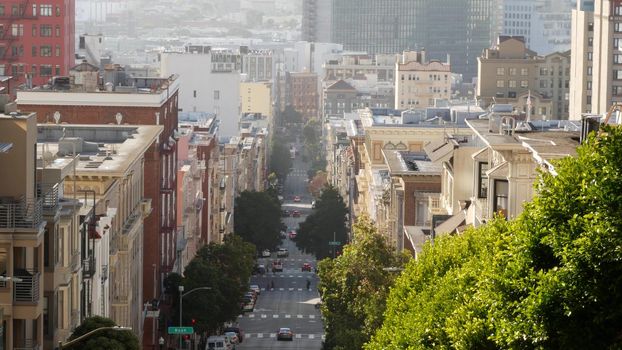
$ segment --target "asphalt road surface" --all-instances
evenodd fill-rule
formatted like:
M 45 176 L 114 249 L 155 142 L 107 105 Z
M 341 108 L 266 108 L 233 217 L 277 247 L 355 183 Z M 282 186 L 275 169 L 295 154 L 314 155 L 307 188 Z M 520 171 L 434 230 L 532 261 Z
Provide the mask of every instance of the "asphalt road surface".
M 294 242 L 286 237 L 281 246 L 288 249 L 289 257 L 281 259 L 283 263 L 283 272 L 274 273 L 270 272 L 252 277 L 251 283 L 260 285 L 261 291 L 253 312 L 248 312 L 238 318 L 239 326 L 245 331 L 245 338 L 242 344 L 238 345 L 236 349 L 294 349 L 317 350 L 321 349 L 323 337 L 323 327 L 320 312 L 314 306 L 319 300 L 317 289 L 317 275 L 313 272 L 302 272 L 301 267 L 306 261 L 316 268 L 316 261 L 311 255 L 303 254 L 297 249 Z M 311 209 L 311 198 L 306 189 L 307 183 L 307 177 L 306 173 L 308 166 L 302 163 L 299 155 L 294 162 L 294 168 L 286 180 L 283 193 L 284 200 L 283 209 L 291 210 L 299 210 L 303 215 L 299 218 L 287 217 L 282 219 L 290 229 L 297 229 L 298 223 L 302 222 Z M 293 341 L 276 341 L 276 332 L 281 327 L 290 327 L 295 335 Z M 270 267 L 272 260 L 277 258 L 274 251 L 271 257 L 258 259 L 260 264 Z M 297 203 L 293 202 L 293 196 L 301 196 L 301 201 Z M 269 288 L 272 281 L 274 285 L 274 290 Z M 310 289 L 305 288 L 310 280 Z

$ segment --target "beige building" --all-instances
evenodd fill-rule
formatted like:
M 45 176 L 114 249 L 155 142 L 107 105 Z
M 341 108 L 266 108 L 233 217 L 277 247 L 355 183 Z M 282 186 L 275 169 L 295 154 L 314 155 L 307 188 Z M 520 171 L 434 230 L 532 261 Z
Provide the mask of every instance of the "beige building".
M 438 60 L 427 60 L 425 51 L 404 51 L 400 59 L 395 65 L 395 108 L 400 109 L 423 108 L 433 106 L 435 99 L 442 99 L 449 100 L 451 93 L 451 70 L 449 62 L 442 62 Z
M 46 229 L 46 222 L 43 218 L 43 210 L 58 211 L 57 199 L 47 200 L 36 192 L 36 164 L 35 160 L 37 136 L 36 114 L 12 115 L 0 114 L 0 139 L 4 143 L 13 145 L 8 151 L 0 154 L 0 213 L 0 299 L 0 314 L 3 330 L 3 349 L 41 349 L 44 342 L 44 322 L 46 315 L 43 274 L 44 270 L 44 240 Z M 56 330 L 48 329 L 51 333 Z
M 534 194 L 533 185 L 538 176 L 538 169 L 555 173 L 553 160 L 575 155 L 578 144 L 580 126 L 577 122 L 561 120 L 522 122 L 517 123 L 513 118 L 490 115 L 488 119 L 474 119 L 466 121 L 475 135 L 467 138 L 451 135 L 426 146 L 426 152 L 431 159 L 443 165 L 441 200 L 441 209 L 435 212 L 433 222 L 433 235 L 461 232 L 466 225 L 480 226 L 492 218 L 496 213 L 509 219 L 514 218 L 522 212 L 524 203 L 531 200 Z
M 240 85 L 240 98 L 242 114 L 249 113 L 257 113 L 272 118 L 273 114 L 272 91 L 272 83 L 268 82 L 242 82 Z
M 511 104 L 517 114 L 523 114 L 535 119 L 568 119 L 568 102 L 570 71 L 570 52 L 559 53 L 555 52 L 543 57 L 527 48 L 522 37 L 500 36 L 495 47 L 484 50 L 482 56 L 478 57 L 478 73 L 477 96 L 482 102 L 483 108 L 493 104 Z
M 618 103 L 622 101 L 622 53 L 620 49 L 622 45 L 622 5 L 619 1 L 611 0 L 597 0 L 590 3 L 577 0 L 577 7 L 572 12 L 572 31 L 571 50 L 573 54 L 571 68 L 570 119 L 579 120 L 582 113 L 601 114 L 606 113 L 613 103 Z
M 59 245 L 55 247 L 59 262 L 54 277 L 56 281 L 59 274 L 67 275 L 66 269 L 72 268 L 76 247 L 82 245 L 81 257 L 82 275 L 80 297 L 83 302 L 80 309 L 71 304 L 78 290 L 75 286 L 67 290 L 51 290 L 52 295 L 57 295 L 57 305 L 54 309 L 59 315 L 59 328 L 71 329 L 68 323 L 75 311 L 79 310 L 82 318 L 97 315 L 109 317 L 119 325 L 130 327 L 141 340 L 144 327 L 142 289 L 143 226 L 144 218 L 151 213 L 151 200 L 144 197 L 144 155 L 162 132 L 162 126 L 143 126 L 48 124 L 40 124 L 39 129 L 39 163 L 46 171 L 57 170 L 64 174 L 63 194 L 68 198 L 77 198 L 80 202 L 80 225 L 75 223 L 64 230 L 63 225 L 59 226 L 58 235 Z M 72 165 L 67 160 L 75 160 Z M 77 242 L 75 237 L 79 237 L 81 241 Z

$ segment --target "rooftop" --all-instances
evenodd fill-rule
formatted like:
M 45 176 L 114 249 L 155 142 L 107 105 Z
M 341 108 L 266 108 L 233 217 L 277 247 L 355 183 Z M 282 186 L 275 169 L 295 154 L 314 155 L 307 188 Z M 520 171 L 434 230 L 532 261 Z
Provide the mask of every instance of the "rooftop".
M 37 166 L 44 169 L 57 169 L 62 170 L 69 166 L 74 160 L 74 151 L 77 156 L 76 169 L 77 174 L 84 175 L 89 175 L 105 173 L 111 176 L 121 176 L 128 168 L 134 162 L 150 147 L 163 130 L 163 126 L 134 126 L 102 125 L 87 125 L 65 124 L 59 125 L 39 124 L 38 129 Z
M 385 161 L 389 168 L 391 175 L 440 175 L 442 171 L 442 164 L 434 163 L 423 153 L 394 150 L 383 150 Z

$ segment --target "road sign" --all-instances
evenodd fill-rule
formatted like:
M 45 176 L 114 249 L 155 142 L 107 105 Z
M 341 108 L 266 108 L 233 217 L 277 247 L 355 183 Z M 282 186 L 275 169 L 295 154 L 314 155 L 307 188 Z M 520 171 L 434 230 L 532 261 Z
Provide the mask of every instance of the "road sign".
M 337 246 L 341 245 L 341 242 L 337 241 L 329 241 L 329 245 L 332 246 Z
M 174 335 L 193 334 L 194 332 L 193 327 L 168 327 L 168 334 L 170 335 Z
M 159 316 L 159 310 L 156 310 L 152 311 L 150 310 L 146 312 L 146 317 L 149 318 L 158 318 Z

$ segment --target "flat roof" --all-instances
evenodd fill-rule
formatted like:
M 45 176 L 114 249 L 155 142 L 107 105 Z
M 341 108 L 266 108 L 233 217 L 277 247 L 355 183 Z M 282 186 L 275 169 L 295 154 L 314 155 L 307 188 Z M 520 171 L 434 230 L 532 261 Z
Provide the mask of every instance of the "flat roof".
M 438 163 L 434 163 L 423 153 L 395 150 L 382 150 L 387 164 L 392 175 L 441 175 L 442 169 L 442 165 Z
M 53 125 L 49 124 L 38 124 L 38 135 L 37 160 L 39 168 L 63 169 L 71 164 L 74 158 L 72 145 L 75 145 L 78 156 L 76 164 L 76 174 L 83 175 L 105 174 L 111 176 L 122 176 L 129 167 L 133 163 L 146 152 L 163 130 L 163 126 L 94 125 L 68 124 Z

